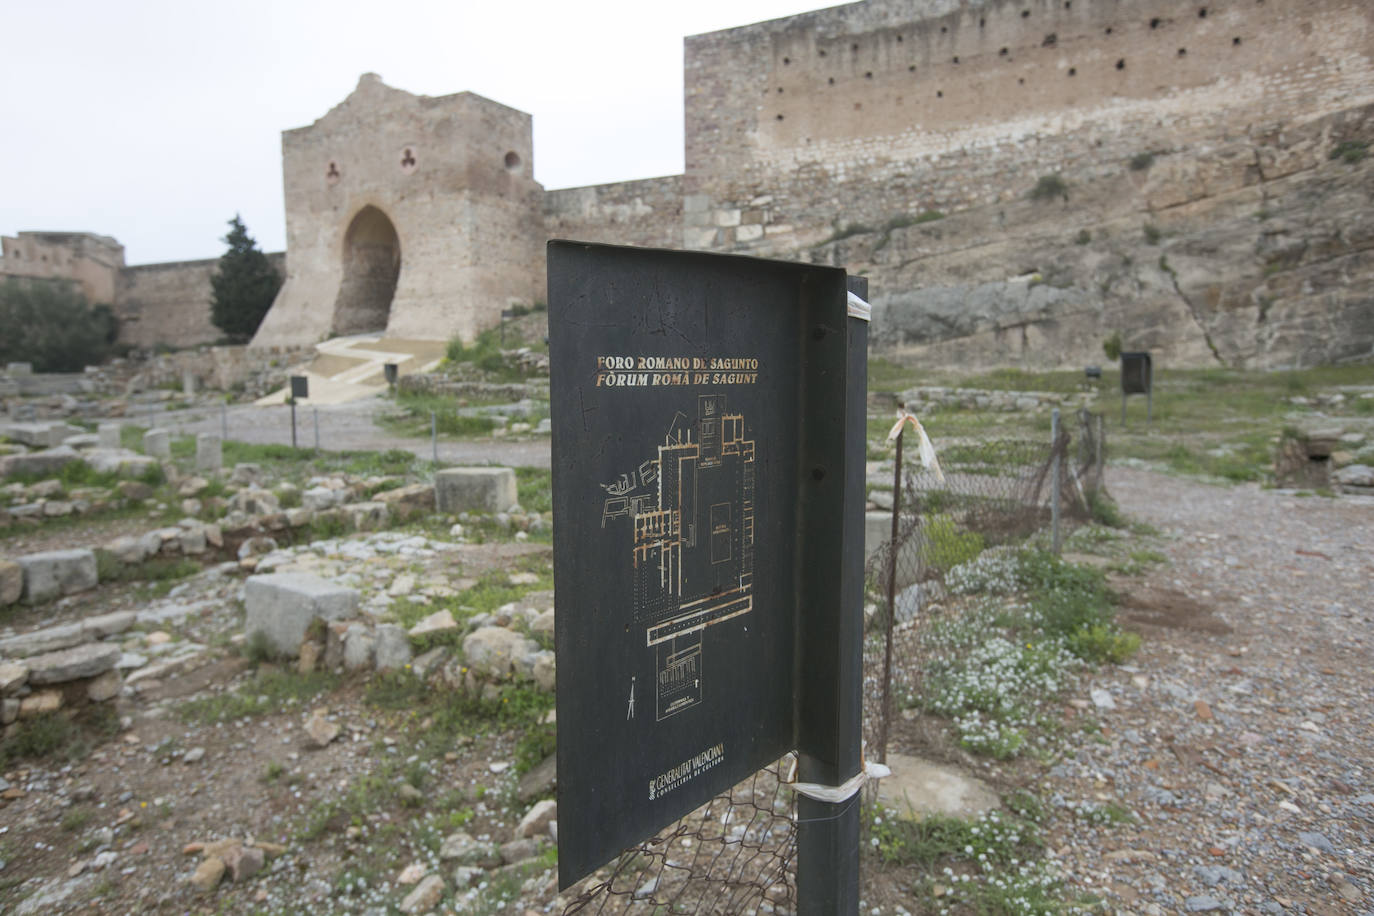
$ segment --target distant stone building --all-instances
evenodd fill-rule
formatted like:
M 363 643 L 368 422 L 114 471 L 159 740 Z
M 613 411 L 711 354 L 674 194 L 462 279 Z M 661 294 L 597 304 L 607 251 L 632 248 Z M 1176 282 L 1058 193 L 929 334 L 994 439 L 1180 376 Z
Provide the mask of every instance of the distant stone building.
M 181 347 L 214 342 L 224 335 L 210 321 L 211 294 L 210 278 L 218 266 L 218 258 L 126 266 L 123 246 L 111 237 L 83 232 L 20 231 L 16 237 L 0 237 L 0 278 L 8 276 L 45 280 L 64 280 L 74 283 L 89 303 L 111 305 L 119 322 L 119 342 L 149 349 L 159 345 Z M 279 252 L 267 256 L 279 272 L 284 272 L 285 255 Z
M 1130 346 L 1150 346 L 1170 364 L 1295 365 L 1374 355 L 1374 157 L 1365 157 L 1374 138 L 1374 5 L 1357 0 L 870 0 L 685 39 L 685 174 L 549 192 L 532 180 L 531 116 L 469 93 L 427 99 L 392 88 L 368 73 L 350 96 L 314 124 L 282 135 L 287 229 L 286 283 L 254 342 L 311 343 L 334 334 L 384 330 L 392 336 L 470 339 L 509 306 L 543 298 L 543 242 L 552 237 L 742 253 L 841 265 L 870 276 L 877 344 L 928 362 L 1059 365 L 1100 357 L 1101 337 L 1120 330 Z

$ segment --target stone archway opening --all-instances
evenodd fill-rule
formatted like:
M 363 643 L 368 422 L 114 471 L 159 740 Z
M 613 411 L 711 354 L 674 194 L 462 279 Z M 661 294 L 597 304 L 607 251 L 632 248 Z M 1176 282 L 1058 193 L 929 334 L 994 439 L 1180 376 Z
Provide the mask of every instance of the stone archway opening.
M 398 235 L 390 219 L 378 207 L 367 205 L 355 215 L 345 235 L 343 250 L 343 276 L 334 307 L 333 334 L 343 335 L 385 331 L 401 265 L 401 253 Z

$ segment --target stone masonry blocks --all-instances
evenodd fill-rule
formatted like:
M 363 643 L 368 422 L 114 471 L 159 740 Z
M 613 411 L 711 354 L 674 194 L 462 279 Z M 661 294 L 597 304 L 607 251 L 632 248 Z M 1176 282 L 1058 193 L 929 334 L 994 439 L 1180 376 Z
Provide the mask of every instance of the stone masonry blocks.
M 505 512 L 518 503 L 515 472 L 510 468 L 484 467 L 445 468 L 437 472 L 435 478 L 437 511 L 454 515 L 465 511 L 494 513 Z
M 144 451 L 147 455 L 161 459 L 170 458 L 170 437 L 167 429 L 154 428 L 145 432 L 143 441 Z
M 117 449 L 121 447 L 121 436 L 122 424 L 115 422 L 101 422 L 98 427 L 99 447 L 106 449 Z
M 29 604 L 39 604 L 59 597 L 94 588 L 98 583 L 95 555 L 91 549 L 69 549 L 32 554 L 18 558 L 24 578 L 22 601 Z
M 222 469 L 223 461 L 222 441 L 219 435 L 209 433 L 200 433 L 197 437 L 196 466 L 197 470 L 208 471 L 218 471 Z
M 278 573 L 250 577 L 245 584 L 244 597 L 246 609 L 245 632 L 249 637 L 260 631 L 264 633 L 274 651 L 286 657 L 295 657 L 311 621 L 318 618 L 328 621 L 350 617 L 360 604 L 360 592 L 307 574 Z

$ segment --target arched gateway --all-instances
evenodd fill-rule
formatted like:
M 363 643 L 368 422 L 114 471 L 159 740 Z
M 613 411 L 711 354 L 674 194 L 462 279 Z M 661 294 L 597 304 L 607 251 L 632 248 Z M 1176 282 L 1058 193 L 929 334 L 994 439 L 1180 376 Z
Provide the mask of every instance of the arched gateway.
M 401 267 L 401 251 L 399 239 L 392 221 L 377 207 L 368 204 L 354 216 L 344 237 L 342 256 L 342 277 L 334 306 L 332 334 L 344 335 L 385 330 Z

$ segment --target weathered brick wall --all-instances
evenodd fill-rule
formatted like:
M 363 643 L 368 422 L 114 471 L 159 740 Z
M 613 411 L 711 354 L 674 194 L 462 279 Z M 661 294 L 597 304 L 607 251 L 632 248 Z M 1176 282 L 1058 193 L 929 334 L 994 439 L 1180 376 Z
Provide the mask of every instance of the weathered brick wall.
M 1121 169 L 1132 156 L 1154 149 L 1206 148 L 1220 140 L 1374 101 L 1374 11 L 1361 0 L 1270 0 L 1264 3 L 1097 0 L 986 0 L 923 19 L 909 19 L 910 5 L 891 0 L 873 0 L 686 40 L 687 165 L 684 240 L 688 246 L 795 256 L 850 224 L 880 225 L 932 209 L 951 211 L 1026 194 L 1039 176 L 1061 171 L 1087 175 Z
M 682 176 L 667 176 L 612 184 L 554 190 L 545 194 L 543 207 L 547 237 L 619 244 L 676 248 L 682 245 Z
M 124 268 L 119 274 L 115 311 L 119 321 L 119 342 L 149 348 L 160 345 L 180 348 L 212 343 L 224 335 L 211 321 L 212 289 L 210 279 L 218 267 L 219 258 L 201 260 L 140 265 Z M 284 271 L 285 257 L 284 253 L 270 253 L 267 257 L 280 274 Z

